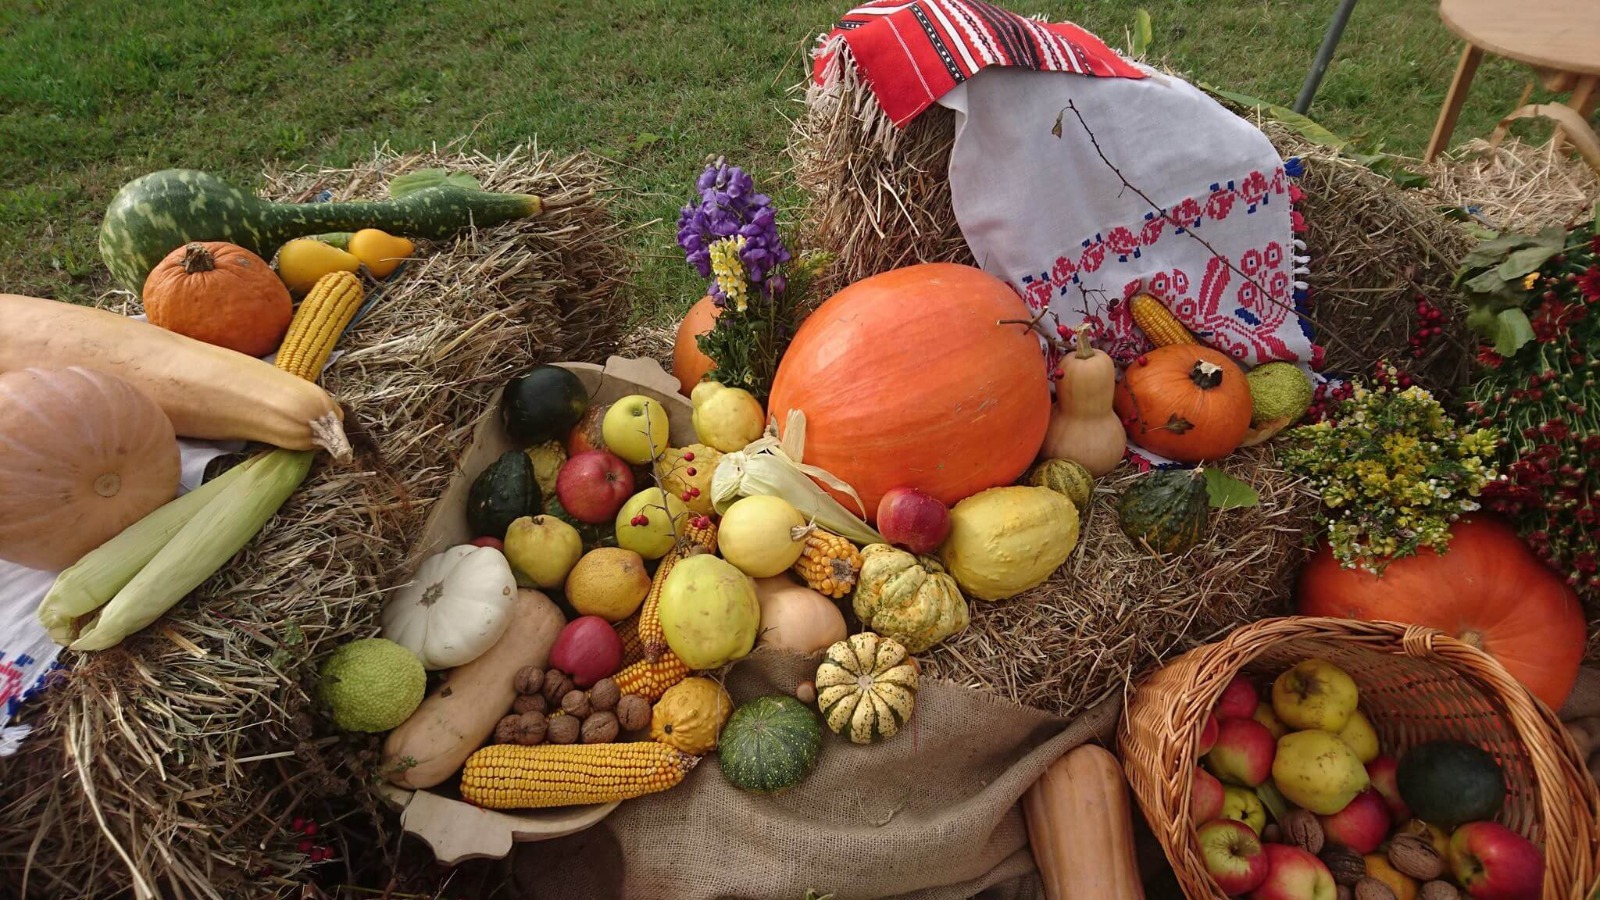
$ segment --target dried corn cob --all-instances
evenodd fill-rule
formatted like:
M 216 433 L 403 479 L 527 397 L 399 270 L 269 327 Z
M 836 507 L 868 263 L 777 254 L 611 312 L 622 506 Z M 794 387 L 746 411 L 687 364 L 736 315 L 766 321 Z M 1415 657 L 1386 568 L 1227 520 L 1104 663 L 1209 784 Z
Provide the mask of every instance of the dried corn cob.
M 666 649 L 655 661 L 645 659 L 627 666 L 614 677 L 621 694 L 637 694 L 654 703 L 671 687 L 686 678 L 690 672 L 689 667 L 670 650 Z
M 352 320 L 361 304 L 363 295 L 360 279 L 349 271 L 336 271 L 319 279 L 297 309 L 278 352 L 275 365 L 279 368 L 311 381 L 316 380 L 340 336 Z
M 1131 316 L 1135 322 L 1156 347 L 1178 344 L 1196 344 L 1197 340 L 1167 309 L 1159 300 L 1147 293 L 1138 293 L 1129 301 Z
M 461 777 L 461 794 L 467 801 L 488 809 L 537 808 L 602 803 L 628 799 L 674 787 L 700 759 L 654 741 L 615 744 L 531 745 L 494 744 L 476 751 L 465 762 Z
M 832 598 L 842 598 L 850 594 L 856 584 L 862 563 L 859 551 L 850 541 L 841 536 L 815 527 L 806 537 L 800 558 L 793 567 L 793 571 L 800 576 L 808 586 Z
M 666 580 L 675 563 L 698 547 L 714 554 L 717 548 L 717 526 L 707 517 L 690 517 L 683 535 L 674 547 L 661 560 L 652 581 L 651 587 L 639 613 L 638 634 L 648 660 L 658 660 L 668 651 L 659 616 L 659 600 Z
M 644 649 L 638 633 L 639 616 L 636 614 L 616 624 L 615 629 L 622 643 L 623 652 L 621 663 L 622 669 L 644 659 Z

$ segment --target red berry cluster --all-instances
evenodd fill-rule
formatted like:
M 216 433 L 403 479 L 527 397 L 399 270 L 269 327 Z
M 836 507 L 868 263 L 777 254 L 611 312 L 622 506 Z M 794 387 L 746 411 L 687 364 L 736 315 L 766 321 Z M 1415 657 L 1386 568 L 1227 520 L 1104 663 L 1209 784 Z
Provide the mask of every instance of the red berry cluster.
M 1417 294 L 1415 307 L 1418 323 L 1418 327 L 1409 340 L 1410 354 L 1413 358 L 1421 358 L 1435 339 L 1442 335 L 1445 318 L 1443 311 L 1429 301 L 1425 296 Z
M 1353 392 L 1353 385 L 1347 381 L 1342 382 L 1325 382 L 1316 386 L 1313 393 L 1313 400 L 1307 411 L 1304 421 L 1309 424 L 1319 423 L 1333 416 L 1344 401 L 1350 397 Z
M 296 844 L 296 849 L 301 853 L 306 854 L 311 862 L 316 863 L 332 859 L 334 854 L 331 848 L 315 844 L 314 839 L 320 830 L 317 822 L 300 817 L 295 817 L 291 823 L 291 830 L 304 836 Z

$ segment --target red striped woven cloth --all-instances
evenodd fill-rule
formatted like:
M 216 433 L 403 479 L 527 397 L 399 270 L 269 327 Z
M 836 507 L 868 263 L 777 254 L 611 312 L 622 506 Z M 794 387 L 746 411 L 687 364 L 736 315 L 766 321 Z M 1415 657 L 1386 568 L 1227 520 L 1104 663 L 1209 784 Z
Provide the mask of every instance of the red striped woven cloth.
M 901 128 L 943 95 L 987 66 L 1011 66 L 1100 77 L 1144 78 L 1146 74 L 1107 47 L 1098 37 L 1071 23 L 1042 23 L 1007 11 L 981 0 L 874 0 L 850 10 L 823 39 L 815 61 L 813 79 L 824 85 L 830 62 L 844 45 L 886 114 Z

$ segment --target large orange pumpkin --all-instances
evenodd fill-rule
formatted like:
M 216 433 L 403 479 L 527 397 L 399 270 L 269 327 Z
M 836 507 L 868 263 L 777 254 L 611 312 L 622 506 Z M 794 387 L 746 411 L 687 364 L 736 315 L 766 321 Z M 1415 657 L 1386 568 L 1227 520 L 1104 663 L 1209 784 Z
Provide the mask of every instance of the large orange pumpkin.
M 714 362 L 698 348 L 697 337 L 712 330 L 721 311 L 715 304 L 712 297 L 708 295 L 693 305 L 679 324 L 673 354 L 673 373 L 680 383 L 680 392 L 687 396 L 714 366 Z
M 171 252 L 149 273 L 143 288 L 144 310 L 151 323 L 194 339 L 259 357 L 276 351 L 293 316 L 293 303 L 287 288 L 266 262 L 246 248 L 224 242 L 192 242 Z
M 1133 443 L 1171 460 L 1190 463 L 1219 459 L 1236 449 L 1250 426 L 1252 401 L 1246 376 L 1237 364 L 1217 350 L 1194 344 L 1176 344 L 1158 347 L 1128 366 L 1115 391 L 1114 408 Z
M 1393 560 L 1379 576 L 1359 569 L 1343 569 L 1324 543 L 1302 570 L 1297 588 L 1299 611 L 1307 616 L 1331 616 L 1371 621 L 1382 620 L 1431 627 L 1478 647 L 1495 658 L 1535 696 L 1556 710 L 1564 703 L 1573 686 L 1585 648 L 1585 621 L 1577 596 L 1562 578 L 1544 565 L 1505 522 L 1488 516 L 1473 516 L 1454 523 L 1447 551 L 1442 555 L 1424 548 L 1414 556 Z
M 919 489 L 950 505 L 984 489 L 1013 482 L 1031 464 L 1043 441 L 1052 405 L 1039 341 L 1025 325 L 998 323 L 1030 318 L 1024 303 L 1005 283 L 976 268 L 952 264 L 922 264 L 890 271 L 856 282 L 823 302 L 803 323 L 779 364 L 767 409 L 783 429 L 790 409 L 806 413 L 803 462 L 821 467 L 856 488 L 871 518 L 885 492 L 897 485 Z

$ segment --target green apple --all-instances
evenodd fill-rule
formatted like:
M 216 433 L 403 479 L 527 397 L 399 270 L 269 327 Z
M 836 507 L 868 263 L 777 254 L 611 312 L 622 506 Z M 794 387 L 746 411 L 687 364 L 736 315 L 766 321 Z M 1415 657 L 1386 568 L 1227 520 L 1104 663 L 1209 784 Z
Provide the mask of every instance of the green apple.
M 624 504 L 615 519 L 615 529 L 618 545 L 624 549 L 631 550 L 646 559 L 658 559 L 668 552 L 682 533 L 690 514 L 686 505 L 678 497 L 668 494 L 659 487 L 651 487 L 637 493 Z
M 1225 786 L 1222 811 L 1220 817 L 1241 822 L 1247 825 L 1259 835 L 1266 825 L 1266 813 L 1264 805 L 1254 791 L 1248 788 L 1233 786 Z
M 602 421 L 602 437 L 607 449 L 632 465 L 640 465 L 648 463 L 659 456 L 668 446 L 670 426 L 667 412 L 660 402 L 642 395 L 629 395 L 618 400 L 609 407 Z

